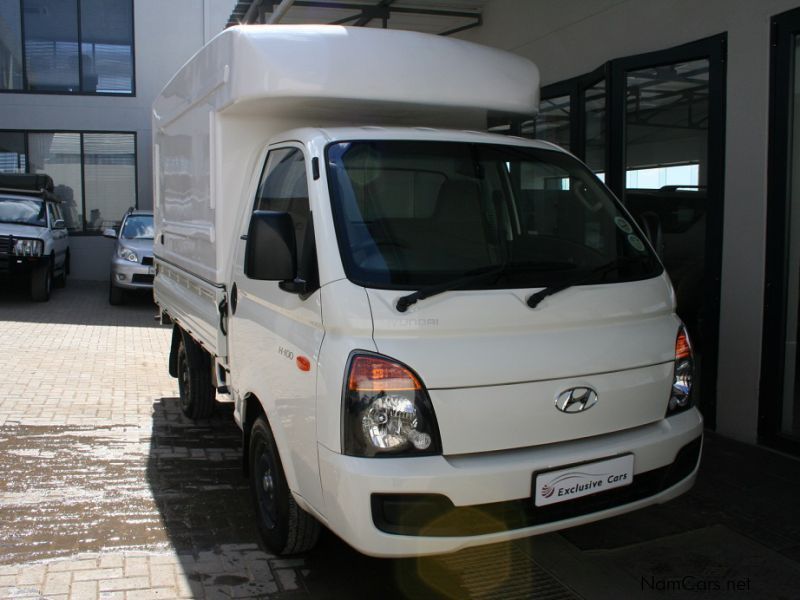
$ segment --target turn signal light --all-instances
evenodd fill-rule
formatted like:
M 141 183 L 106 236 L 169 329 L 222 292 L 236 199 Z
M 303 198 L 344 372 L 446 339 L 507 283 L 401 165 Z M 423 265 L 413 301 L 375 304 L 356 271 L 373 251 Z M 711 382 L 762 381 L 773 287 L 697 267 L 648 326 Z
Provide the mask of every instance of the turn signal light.
M 681 325 L 676 336 L 675 349 L 675 357 L 672 386 L 668 404 L 667 417 L 689 409 L 692 405 L 692 392 L 694 365 L 692 347 L 685 326 Z
M 415 375 L 408 369 L 397 363 L 377 357 L 365 356 L 358 356 L 353 359 L 348 382 L 348 390 L 355 392 L 369 392 L 416 391 L 422 389 L 422 385 Z
M 675 356 L 676 360 L 685 359 L 690 359 L 692 356 L 691 346 L 685 328 L 682 326 L 676 339 Z

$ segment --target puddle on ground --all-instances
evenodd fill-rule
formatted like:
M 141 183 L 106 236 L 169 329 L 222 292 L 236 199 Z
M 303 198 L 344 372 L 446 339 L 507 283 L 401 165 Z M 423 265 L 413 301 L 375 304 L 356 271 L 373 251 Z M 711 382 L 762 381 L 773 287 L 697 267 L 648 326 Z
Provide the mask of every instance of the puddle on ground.
M 159 549 L 173 548 L 180 552 L 197 552 L 226 543 L 242 543 L 244 532 L 247 542 L 256 543 L 246 481 L 241 474 L 240 434 L 231 417 L 230 406 L 220 405 L 214 419 L 194 424 L 181 416 L 175 398 L 155 402 L 152 423 L 144 423 L 142 427 L 25 426 L 9 424 L 0 429 L 0 464 L 4 467 L 0 486 L 0 564 L 11 564 L 104 550 Z

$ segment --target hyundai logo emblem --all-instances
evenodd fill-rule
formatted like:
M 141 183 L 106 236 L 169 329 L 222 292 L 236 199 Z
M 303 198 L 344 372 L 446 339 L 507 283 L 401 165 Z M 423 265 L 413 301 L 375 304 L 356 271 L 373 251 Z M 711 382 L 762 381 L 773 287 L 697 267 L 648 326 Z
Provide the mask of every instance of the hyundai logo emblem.
M 598 395 L 593 389 L 586 387 L 575 387 L 564 391 L 556 397 L 555 405 L 558 410 L 567 413 L 576 413 L 586 411 L 597 403 L 598 399 Z

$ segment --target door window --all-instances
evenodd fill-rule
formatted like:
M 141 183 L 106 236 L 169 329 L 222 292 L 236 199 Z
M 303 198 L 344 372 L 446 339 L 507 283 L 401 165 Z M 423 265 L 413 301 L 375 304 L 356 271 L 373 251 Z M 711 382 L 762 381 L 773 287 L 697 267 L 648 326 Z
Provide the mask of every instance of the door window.
M 316 273 L 316 257 L 313 238 L 313 227 L 309 202 L 309 196 L 304 156 L 301 150 L 296 148 L 283 148 L 269 152 L 254 204 L 254 210 L 276 211 L 289 213 L 294 223 L 299 272 L 297 276 L 308 281 L 312 280 L 309 276 Z

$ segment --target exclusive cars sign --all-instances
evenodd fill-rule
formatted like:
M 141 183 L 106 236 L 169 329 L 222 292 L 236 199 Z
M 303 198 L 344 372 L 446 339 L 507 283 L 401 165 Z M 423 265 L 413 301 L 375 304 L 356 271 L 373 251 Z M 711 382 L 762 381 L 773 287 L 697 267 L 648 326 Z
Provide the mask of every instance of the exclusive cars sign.
M 633 471 L 634 457 L 632 453 L 612 459 L 578 465 L 571 467 L 539 474 L 536 478 L 534 494 L 535 506 L 544 506 L 566 501 L 615 488 L 626 486 L 633 482 Z

